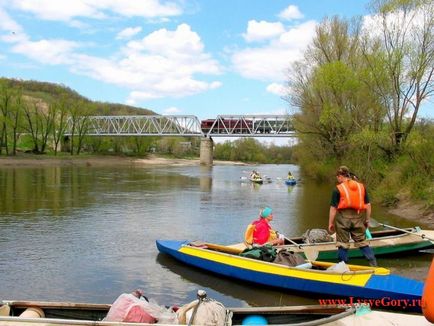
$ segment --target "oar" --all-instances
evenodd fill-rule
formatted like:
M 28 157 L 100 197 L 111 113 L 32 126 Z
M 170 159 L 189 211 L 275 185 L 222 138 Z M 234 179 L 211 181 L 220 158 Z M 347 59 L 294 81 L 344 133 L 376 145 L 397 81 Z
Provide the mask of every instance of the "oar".
M 374 228 L 377 227 L 381 226 L 392 229 L 400 231 L 406 233 L 414 235 L 419 236 L 423 239 L 429 240 L 430 241 L 434 243 L 434 239 L 427 237 L 425 234 L 421 233 L 412 232 L 407 230 L 392 226 L 382 223 L 380 223 L 371 217 L 369 222 L 369 226 Z
M 221 252 L 238 255 L 239 254 L 244 251 L 243 250 L 243 249 L 227 246 L 216 244 L 206 242 L 198 241 L 194 241 L 190 243 L 191 246 L 198 247 L 205 247 L 209 249 Z
M 303 252 L 306 258 L 310 261 L 314 261 L 318 258 L 319 252 L 319 251 L 312 247 L 308 247 L 305 245 L 299 244 L 292 240 L 292 239 L 285 237 L 284 239 L 289 242 L 296 246 L 300 249 L 304 251 Z

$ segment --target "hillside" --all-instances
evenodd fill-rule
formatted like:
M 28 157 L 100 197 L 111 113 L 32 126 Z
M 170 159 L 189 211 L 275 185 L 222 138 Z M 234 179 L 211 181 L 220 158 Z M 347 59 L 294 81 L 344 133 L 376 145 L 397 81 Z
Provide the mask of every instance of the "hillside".
M 0 83 L 5 83 L 12 88 L 21 89 L 23 95 L 30 97 L 39 99 L 42 101 L 49 103 L 63 96 L 65 96 L 70 99 L 83 101 L 94 104 L 98 115 L 156 115 L 156 113 L 150 110 L 122 104 L 91 101 L 65 85 L 31 80 L 27 80 L 0 78 Z

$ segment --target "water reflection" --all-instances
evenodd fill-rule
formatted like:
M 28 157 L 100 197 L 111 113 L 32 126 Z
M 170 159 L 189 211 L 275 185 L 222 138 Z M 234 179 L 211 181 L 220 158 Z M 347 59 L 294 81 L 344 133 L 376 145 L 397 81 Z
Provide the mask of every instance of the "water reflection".
M 84 180 L 90 176 L 79 168 L 72 168 L 68 174 L 59 167 L 32 169 L 29 168 L 0 170 L 0 185 L 2 189 L 0 196 L 0 203 L 3 213 L 19 213 L 32 212 L 40 210 L 47 210 L 48 213 L 56 215 L 62 210 L 67 208 L 85 206 L 92 202 L 92 196 L 82 196 L 81 194 L 89 191 Z
M 148 295 L 163 303 L 185 302 L 194 299 L 198 288 L 205 288 L 215 298 L 230 306 L 255 305 L 303 304 L 310 301 L 303 296 L 294 296 L 265 288 L 226 279 L 196 270 L 160 256 L 155 246 L 155 239 L 173 239 L 204 240 L 215 243 L 228 244 L 242 241 L 244 230 L 248 223 L 257 218 L 260 206 L 270 205 L 274 212 L 273 226 L 287 236 L 299 236 L 309 228 L 327 228 L 329 198 L 332 185 L 322 185 L 303 181 L 292 187 L 286 186 L 283 180 L 289 170 L 299 179 L 299 167 L 291 165 L 259 165 L 254 169 L 272 178 L 273 182 L 261 185 L 240 181 L 253 167 L 237 166 L 215 166 L 210 168 L 198 166 L 178 167 L 78 167 L 14 168 L 0 169 L 0 273 L 2 277 L 0 292 L 5 299 L 23 299 L 95 302 L 112 302 L 121 292 L 129 292 L 138 287 L 143 288 Z M 386 259 L 378 262 L 410 277 L 413 270 L 419 270 L 422 278 L 429 264 L 429 255 Z M 374 207 L 374 217 L 382 222 L 403 227 L 413 224 L 388 214 L 379 207 Z
M 317 304 L 318 300 L 310 299 L 305 296 L 301 296 L 291 295 L 268 287 L 232 279 L 224 277 L 183 264 L 164 254 L 159 254 L 156 261 L 170 271 L 180 276 L 184 279 L 198 286 L 198 289 L 202 289 L 206 291 L 209 297 L 224 302 L 229 306 L 240 306 L 240 301 L 244 302 L 243 306 L 272 306 L 289 305 L 312 304 Z M 189 294 L 188 299 L 195 299 L 197 290 L 193 289 Z

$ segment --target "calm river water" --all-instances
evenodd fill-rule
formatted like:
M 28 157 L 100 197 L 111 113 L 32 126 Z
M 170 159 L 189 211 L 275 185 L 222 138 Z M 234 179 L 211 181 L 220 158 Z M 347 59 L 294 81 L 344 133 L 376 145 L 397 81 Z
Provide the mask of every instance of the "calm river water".
M 222 166 L 208 168 L 199 166 L 167 167 L 136 166 L 132 167 L 70 167 L 6 168 L 0 170 L 0 299 L 47 300 L 111 303 L 122 293 L 142 288 L 148 296 L 161 304 L 182 304 L 193 300 L 198 289 L 205 289 L 209 296 L 228 306 L 239 306 L 313 304 L 318 302 L 305 296 L 286 294 L 280 291 L 219 277 L 184 265 L 158 252 L 155 245 L 155 239 L 177 239 L 200 240 L 222 244 L 241 242 L 246 225 L 257 217 L 260 206 L 271 205 L 275 216 L 273 223 L 276 229 L 288 236 L 300 235 L 310 228 L 327 228 L 328 208 L 331 185 L 320 185 L 302 180 L 294 187 L 286 186 L 282 180 L 290 169 L 297 179 L 301 178 L 298 167 L 293 165 Z M 384 259 L 379 259 L 379 264 L 389 267 L 396 273 L 421 279 L 425 277 L 432 255 L 425 254 Z M 413 226 L 412 223 L 387 214 L 378 207 L 374 207 L 373 215 L 377 220 L 398 226 Z M 254 185 L 241 181 L 253 168 L 273 179 L 272 184 Z

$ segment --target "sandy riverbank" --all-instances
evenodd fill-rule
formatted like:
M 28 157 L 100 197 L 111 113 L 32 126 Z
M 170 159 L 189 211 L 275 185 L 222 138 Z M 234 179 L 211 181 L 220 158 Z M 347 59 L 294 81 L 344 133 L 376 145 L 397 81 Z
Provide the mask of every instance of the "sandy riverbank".
M 424 228 L 434 230 L 434 210 L 426 208 L 424 204 L 418 203 L 414 203 L 414 202 L 404 198 L 402 198 L 398 203 L 396 207 L 389 209 L 390 213 L 404 218 L 411 221 L 414 221 L 415 225 L 419 225 Z
M 178 166 L 189 166 L 200 165 L 199 159 L 181 159 L 160 157 L 155 155 L 150 155 L 145 158 L 139 158 L 115 156 L 64 156 L 60 157 L 29 155 L 21 155 L 14 157 L 0 157 L 0 168 L 15 167 L 49 166 L 111 166 L 116 165 L 120 166 L 143 165 L 155 165 Z M 246 165 L 246 163 L 230 161 L 221 161 L 215 160 L 213 165 Z

